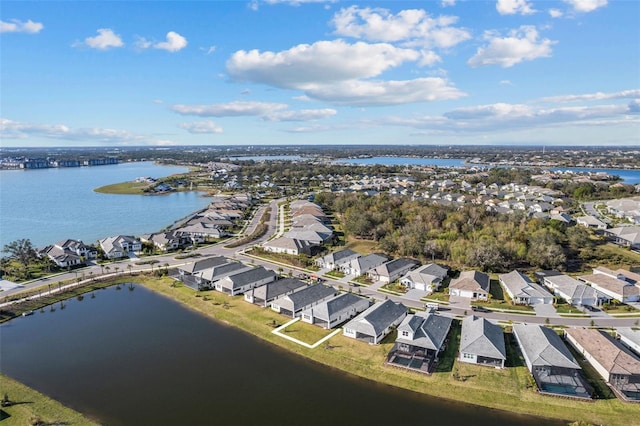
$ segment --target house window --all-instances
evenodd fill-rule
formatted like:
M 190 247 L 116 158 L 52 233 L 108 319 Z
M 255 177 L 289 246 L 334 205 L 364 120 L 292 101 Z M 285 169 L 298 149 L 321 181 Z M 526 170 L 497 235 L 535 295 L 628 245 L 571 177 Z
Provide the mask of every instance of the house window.
M 402 331 L 402 335 L 403 337 L 407 337 L 409 336 L 409 332 L 407 331 Z
M 463 358 L 468 359 L 472 359 L 474 358 L 473 354 L 465 353 L 463 354 Z

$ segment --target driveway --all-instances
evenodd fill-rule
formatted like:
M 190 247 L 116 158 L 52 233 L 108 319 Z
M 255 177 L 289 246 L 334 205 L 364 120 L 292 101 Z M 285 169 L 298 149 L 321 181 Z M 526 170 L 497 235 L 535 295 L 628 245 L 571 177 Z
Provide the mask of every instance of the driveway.
M 449 303 L 450 301 L 449 307 L 454 308 L 466 309 L 470 309 L 471 307 L 470 302 L 471 304 L 471 299 L 466 297 L 456 296 L 449 295 Z
M 536 304 L 532 306 L 537 316 L 552 318 L 556 317 L 560 317 L 560 316 L 556 311 L 555 307 L 551 304 Z
M 411 289 L 403 296 L 406 298 L 412 300 L 420 301 L 420 299 L 430 294 L 430 292 L 416 289 Z

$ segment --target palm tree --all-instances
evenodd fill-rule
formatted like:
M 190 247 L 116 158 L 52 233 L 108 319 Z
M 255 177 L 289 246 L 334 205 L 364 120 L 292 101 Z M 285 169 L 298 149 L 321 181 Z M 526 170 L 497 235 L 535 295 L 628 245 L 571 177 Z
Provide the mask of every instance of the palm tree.
M 107 265 L 108 266 L 106 266 L 103 268 L 107 271 L 107 275 L 108 274 L 111 268 Z
M 129 271 L 129 274 L 132 275 L 132 270 L 133 266 L 130 264 L 128 264 L 127 267 Z

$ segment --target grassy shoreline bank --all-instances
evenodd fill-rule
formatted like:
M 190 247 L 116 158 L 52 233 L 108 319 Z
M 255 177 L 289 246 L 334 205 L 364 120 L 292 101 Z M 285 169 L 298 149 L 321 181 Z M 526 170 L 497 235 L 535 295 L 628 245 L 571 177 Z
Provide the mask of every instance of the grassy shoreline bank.
M 99 425 L 81 414 L 51 398 L 3 374 L 0 374 L 0 397 L 7 395 L 11 403 L 8 407 L 1 407 L 7 417 L 3 413 L 0 419 L 3 425 L 27 425 L 34 424 L 38 419 L 43 424 L 88 425 Z
M 442 362 L 431 377 L 383 365 L 387 354 L 393 345 L 393 338 L 388 338 L 380 345 L 375 346 L 343 337 L 341 332 L 313 350 L 289 341 L 272 333 L 275 327 L 285 324 L 289 320 L 267 308 L 263 308 L 244 302 L 242 296 L 231 297 L 215 291 L 197 293 L 167 277 L 159 278 L 148 276 L 123 276 L 109 283 L 136 282 L 151 290 L 170 298 L 186 307 L 221 323 L 238 329 L 295 354 L 355 376 L 430 396 L 506 411 L 521 415 L 541 416 L 567 421 L 577 421 L 614 426 L 640 425 L 640 404 L 628 404 L 615 399 L 604 399 L 591 402 L 584 402 L 538 395 L 530 385 L 530 376 L 525 366 L 520 364 L 501 370 L 460 363 L 454 359 L 458 347 L 459 331 L 454 332 Z
M 454 362 L 448 366 L 443 366 L 430 377 L 383 365 L 384 361 L 393 344 L 392 339 L 386 339 L 380 346 L 373 346 L 347 338 L 339 334 L 328 340 L 328 346 L 322 345 L 314 349 L 309 349 L 281 338 L 271 332 L 275 324 L 280 325 L 286 322 L 286 318 L 270 310 L 244 302 L 241 296 L 230 297 L 214 291 L 200 293 L 198 298 L 193 290 L 182 286 L 170 287 L 171 280 L 143 279 L 137 281 L 149 288 L 173 299 L 192 309 L 228 325 L 235 327 L 282 348 L 317 362 L 360 377 L 431 396 L 527 415 L 540 416 L 568 421 L 583 421 L 595 424 L 616 425 L 640 425 L 640 404 L 624 403 L 616 399 L 598 400 L 586 402 L 543 396 L 528 387 L 529 373 L 524 365 L 500 370 Z M 457 351 L 457 342 L 452 342 L 450 350 Z M 454 378 L 454 376 L 467 378 L 464 382 Z

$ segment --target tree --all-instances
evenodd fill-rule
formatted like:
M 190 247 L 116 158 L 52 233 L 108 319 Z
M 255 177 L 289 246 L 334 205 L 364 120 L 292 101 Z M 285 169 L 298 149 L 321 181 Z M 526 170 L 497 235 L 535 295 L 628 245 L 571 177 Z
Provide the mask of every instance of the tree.
M 30 262 L 36 258 L 36 253 L 29 239 L 20 239 L 7 244 L 4 246 L 3 251 L 9 254 L 9 258 L 15 260 L 21 264 L 26 272 L 28 266 Z

